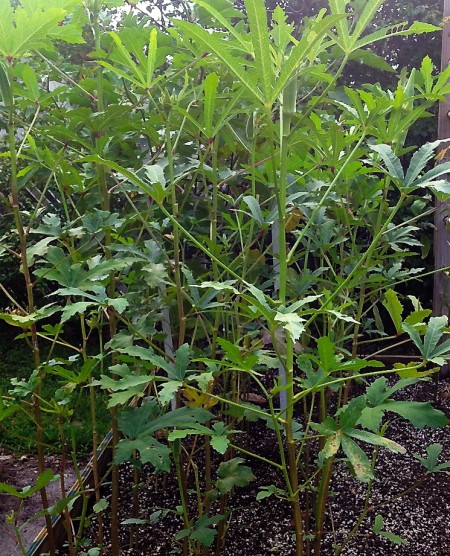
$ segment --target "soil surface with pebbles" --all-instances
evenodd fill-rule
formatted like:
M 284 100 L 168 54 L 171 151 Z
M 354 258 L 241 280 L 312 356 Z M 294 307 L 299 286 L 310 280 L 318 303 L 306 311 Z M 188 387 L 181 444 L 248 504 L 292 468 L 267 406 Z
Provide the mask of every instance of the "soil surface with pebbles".
M 398 455 L 380 448 L 373 487 L 367 505 L 372 509 L 362 521 L 358 532 L 341 552 L 342 556 L 450 556 L 450 476 L 444 473 L 424 476 L 424 469 L 412 454 L 426 455 L 426 447 L 433 443 L 440 443 L 444 447 L 439 462 L 450 460 L 450 426 L 434 430 L 427 428 L 419 431 L 402 418 L 392 420 L 387 436 L 406 448 L 407 455 Z M 234 510 L 228 516 L 226 546 L 217 552 L 212 550 L 207 554 L 227 556 L 295 556 L 290 505 L 274 497 L 256 500 L 259 487 L 273 484 L 282 488 L 280 475 L 257 460 L 246 457 L 246 465 L 250 466 L 256 479 L 245 488 L 238 488 L 231 494 L 228 506 Z M 142 520 L 151 520 L 161 509 L 164 513 L 156 523 L 139 525 L 122 525 L 120 533 L 122 556 L 165 555 L 180 554 L 180 543 L 173 540 L 174 536 L 182 527 L 181 519 L 173 510 L 179 505 L 176 478 L 172 476 L 155 476 L 150 468 L 144 467 L 141 471 L 139 494 L 139 511 L 136 515 Z M 365 503 L 367 486 L 354 479 L 343 462 L 337 460 L 331 488 L 332 492 L 328 505 L 321 556 L 336 555 L 335 548 L 343 543 L 359 518 Z M 277 459 L 274 434 L 260 423 L 251 423 L 247 434 L 238 435 L 237 443 L 247 450 L 255 450 L 263 457 Z M 133 467 L 124 464 L 121 468 L 120 522 L 133 516 Z M 422 382 L 396 393 L 397 399 L 409 399 L 419 401 L 431 401 L 435 394 L 434 383 Z M 446 379 L 439 384 L 436 406 L 450 416 L 450 383 Z M 403 544 L 396 544 L 372 531 L 376 514 L 383 517 L 383 531 L 401 537 Z M 86 537 L 95 538 L 96 528 L 95 518 Z M 189 494 L 191 507 L 196 508 L 196 497 L 193 489 Z M 106 525 L 106 548 L 101 554 L 109 556 L 107 522 Z M 221 513 L 214 501 L 209 515 Z M 192 466 L 189 471 L 189 487 L 193 486 Z M 199 477 L 203 475 L 199 460 Z M 103 496 L 110 496 L 106 487 Z M 417 488 L 407 491 L 418 482 Z M 93 539 L 90 546 L 96 546 Z M 398 495 L 407 490 L 404 496 Z
M 439 462 L 450 460 L 450 427 L 418 430 L 402 419 L 393 419 L 386 435 L 404 446 L 407 451 L 406 455 L 397 455 L 380 448 L 376 469 L 376 478 L 367 505 L 373 509 L 362 522 L 358 532 L 341 552 L 342 556 L 450 556 L 450 476 L 444 473 L 424 476 L 424 469 L 412 454 L 426 455 L 426 447 L 433 443 L 440 443 L 444 447 Z M 274 484 L 282 488 L 279 475 L 259 461 L 247 459 L 246 464 L 250 466 L 256 478 L 248 487 L 235 489 L 229 501 L 229 507 L 235 508 L 229 516 L 226 546 L 218 552 L 211 550 L 208 554 L 219 554 L 223 556 L 291 556 L 295 555 L 290 508 L 288 504 L 273 497 L 257 501 L 256 497 L 259 487 Z M 343 543 L 358 519 L 364 506 L 368 486 L 354 479 L 342 462 L 337 461 L 327 511 L 322 556 L 336 555 L 335 547 Z M 155 524 L 135 525 L 123 525 L 120 533 L 122 546 L 121 554 L 132 556 L 178 554 L 181 546 L 172 539 L 182 525 L 180 518 L 172 511 Z M 165 508 L 174 509 L 179 503 L 176 493 L 176 480 L 173 476 L 157 477 L 144 467 L 140 478 L 139 503 L 139 518 L 146 520 L 155 512 Z M 276 449 L 273 433 L 261 425 L 252 423 L 248 435 L 239 435 L 239 443 L 248 450 L 254 448 L 264 457 L 276 459 Z M 130 465 L 124 465 L 121 474 L 121 521 L 132 516 L 132 487 L 133 471 Z M 409 399 L 419 401 L 431 401 L 435 394 L 434 383 L 422 382 L 396 394 L 397 399 Z M 450 416 L 450 384 L 443 380 L 439 386 L 436 406 Z M 384 522 L 382 530 L 402 538 L 403 544 L 396 544 L 372 531 L 375 515 L 382 515 Z M 418 487 L 402 496 L 398 495 L 417 483 Z M 192 491 L 190 501 L 194 508 L 196 498 Z M 219 513 L 213 504 L 210 514 Z M 95 533 L 95 522 L 90 530 Z M 191 469 L 190 480 L 194 477 Z

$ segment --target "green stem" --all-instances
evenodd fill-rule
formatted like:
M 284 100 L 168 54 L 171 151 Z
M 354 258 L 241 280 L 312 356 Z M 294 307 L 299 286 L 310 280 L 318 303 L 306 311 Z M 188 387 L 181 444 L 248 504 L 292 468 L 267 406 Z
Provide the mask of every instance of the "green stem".
M 112 474 L 111 495 L 111 552 L 112 556 L 120 556 L 119 536 L 119 473 L 117 465 L 114 462 L 114 455 L 116 447 L 119 441 L 119 434 L 117 416 L 117 408 L 112 408 L 111 413 L 112 443 L 113 462 L 111 470 Z M 110 196 L 108 189 L 106 174 L 106 170 L 104 165 L 97 165 L 97 180 L 101 201 L 101 209 L 106 212 L 110 212 Z M 95 0 L 92 9 L 92 27 L 96 51 L 100 51 L 101 47 L 101 32 L 99 18 L 101 8 L 101 4 L 100 0 Z M 105 110 L 103 74 L 103 68 L 99 65 L 97 69 L 97 90 L 96 107 L 99 113 Z M 108 226 L 104 232 L 104 251 L 106 260 L 111 258 L 111 231 Z M 109 337 L 113 338 L 116 333 L 117 324 L 114 310 L 109 313 Z M 108 295 L 112 299 L 115 294 L 115 278 L 113 274 L 109 274 Z M 100 136 L 95 136 L 95 143 L 97 149 L 100 145 Z M 102 532 L 103 528 L 99 526 L 99 537 Z M 112 356 L 112 364 L 115 363 L 114 353 Z M 91 387 L 89 395 L 93 396 L 93 391 Z M 103 522 L 100 515 L 100 524 Z

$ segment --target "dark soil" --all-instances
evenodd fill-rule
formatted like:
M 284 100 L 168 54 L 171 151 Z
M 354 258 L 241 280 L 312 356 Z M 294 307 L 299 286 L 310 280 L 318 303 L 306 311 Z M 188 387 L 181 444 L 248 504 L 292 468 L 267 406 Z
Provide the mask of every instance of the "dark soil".
M 386 435 L 406 447 L 407 455 L 397 455 L 380 448 L 376 470 L 376 478 L 368 506 L 376 507 L 362 523 L 358 533 L 342 552 L 342 556 L 450 556 L 450 477 L 444 473 L 429 475 L 416 489 L 397 499 L 398 494 L 411 487 L 424 476 L 424 469 L 412 454 L 426 455 L 426 447 L 432 443 L 440 443 L 444 448 L 439 462 L 450 460 L 450 428 L 417 430 L 406 421 L 398 417 L 391 424 Z M 226 545 L 218 554 L 222 556 L 294 556 L 294 546 L 290 505 L 274 496 L 257 502 L 256 495 L 260 487 L 273 484 L 282 488 L 279 473 L 257 460 L 246 457 L 246 465 L 250 466 L 256 478 L 248 487 L 235 489 L 228 502 L 233 511 L 228 515 Z M 173 537 L 182 527 L 182 519 L 173 511 L 179 504 L 176 480 L 173 476 L 154 475 L 151 468 L 143 467 L 140 478 L 138 518 L 148 520 L 157 511 L 168 509 L 168 513 L 155 523 L 142 525 L 123 525 L 120 534 L 122 556 L 167 555 L 179 553 L 180 545 Z M 332 494 L 328 505 L 322 556 L 332 556 L 335 552 L 334 546 L 343 542 L 357 520 L 364 505 L 366 486 L 354 479 L 343 462 L 337 461 L 332 487 Z M 36 460 L 32 457 L 16 457 L 4 452 L 0 454 L 0 481 L 20 488 L 33 483 L 36 477 Z M 241 434 L 236 442 L 249 450 L 253 449 L 265 457 L 276 459 L 276 450 L 273 433 L 260 423 L 250 423 L 249 434 Z M 5 495 L 0 495 L 0 555 L 11 556 L 20 555 L 11 527 L 5 523 L 6 516 L 20 506 L 17 500 Z M 133 517 L 132 501 L 133 467 L 125 464 L 121 469 L 120 521 Z M 423 382 L 398 393 L 398 398 L 431 401 L 434 396 L 434 383 Z M 406 544 L 398 545 L 372 532 L 372 526 L 377 513 L 384 518 L 383 530 L 401 537 Z M 436 406 L 450 416 L 450 383 L 444 380 L 439 386 Z M 40 509 L 39 495 L 35 495 L 24 506 L 20 513 L 20 524 L 29 519 Z M 42 525 L 42 520 L 21 527 L 25 545 L 29 545 Z M 59 464 L 57 457 L 51 457 L 48 463 L 57 473 Z M 86 536 L 95 539 L 96 528 L 95 518 Z M 58 483 L 53 483 L 52 500 L 58 499 Z M 190 502 L 194 512 L 196 506 L 196 495 L 190 491 Z M 210 515 L 219 513 L 218 507 L 213 502 Z M 105 556 L 109 555 L 107 530 Z M 194 479 L 191 467 L 188 478 Z M 202 477 L 201 461 L 198 474 Z M 108 498 L 108 486 L 103 495 Z M 89 544 L 95 546 L 94 539 Z
M 343 551 L 342 556 L 425 556 L 450 556 L 450 477 L 444 473 L 429 475 L 411 492 L 401 497 L 397 496 L 412 486 L 424 476 L 424 469 L 412 455 L 416 453 L 426 457 L 426 447 L 432 443 L 441 443 L 443 447 L 440 462 L 450 460 L 450 428 L 417 430 L 406 421 L 398 417 L 391 424 L 386 435 L 405 447 L 408 454 L 399 456 L 380 448 L 376 471 L 376 479 L 369 500 L 369 507 L 376 507 L 363 521 L 359 530 Z M 290 508 L 287 503 L 272 496 L 257 502 L 256 497 L 259 487 L 273 484 L 282 487 L 278 473 L 259 461 L 246 457 L 246 464 L 250 466 L 256 478 L 249 486 L 234 490 L 228 505 L 234 509 L 228 516 L 226 546 L 217 553 L 223 556 L 290 556 L 295 554 Z M 335 547 L 343 542 L 359 517 L 364 505 L 367 487 L 353 478 L 344 463 L 337 461 L 332 487 L 332 494 L 328 505 L 322 556 L 332 556 L 335 552 Z M 182 527 L 181 519 L 172 511 L 156 523 L 136 526 L 123 525 L 120 534 L 123 555 L 138 556 L 152 554 L 166 555 L 178 553 L 181 545 L 172 539 Z M 143 467 L 140 481 L 138 517 L 145 520 L 161 509 L 174 509 L 179 503 L 175 477 L 154 476 L 151 469 Z M 241 435 L 240 444 L 251 450 L 253 446 L 261 456 L 276 459 L 275 444 L 272 432 L 261 425 L 251 424 L 251 435 Z M 122 467 L 120 521 L 133 517 L 132 490 L 133 470 L 130 464 Z M 398 398 L 429 402 L 435 393 L 433 382 L 422 382 L 398 394 Z M 372 531 L 374 519 L 378 513 L 384 518 L 383 530 L 401 537 L 403 545 L 395 544 Z M 439 384 L 437 406 L 450 416 L 450 387 L 447 381 Z M 190 502 L 195 509 L 197 499 L 192 491 Z M 209 515 L 219 513 L 214 504 Z M 95 537 L 95 521 L 90 534 Z

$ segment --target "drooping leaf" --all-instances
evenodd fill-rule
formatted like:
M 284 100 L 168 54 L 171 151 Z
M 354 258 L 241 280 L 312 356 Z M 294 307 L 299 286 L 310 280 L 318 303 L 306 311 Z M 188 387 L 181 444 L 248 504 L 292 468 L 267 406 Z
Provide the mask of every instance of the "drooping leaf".
M 219 491 L 223 494 L 230 492 L 234 488 L 247 486 L 251 481 L 256 480 L 249 466 L 243 465 L 244 459 L 237 457 L 221 463 L 218 470 L 218 474 L 219 478 L 216 484 Z
M 341 444 L 341 439 L 342 435 L 340 431 L 335 432 L 337 433 L 328 437 L 325 443 L 324 447 L 321 451 L 321 455 L 326 459 L 335 456 L 339 449 Z
M 385 298 L 383 302 L 383 305 L 387 310 L 394 324 L 397 333 L 400 334 L 403 332 L 402 327 L 402 322 L 403 306 L 399 300 L 397 295 L 395 291 L 390 289 L 385 292 Z
M 358 440 L 374 445 L 384 447 L 395 453 L 406 454 L 406 449 L 402 446 L 396 442 L 383 436 L 356 429 L 352 430 L 346 430 L 346 434 L 351 437 Z
M 171 451 L 169 447 L 163 444 L 151 436 L 147 435 L 132 439 L 121 439 L 116 447 L 114 460 L 118 464 L 128 461 L 133 461 L 135 451 L 138 451 L 140 461 L 144 464 L 149 463 L 159 471 L 170 472 L 171 460 L 170 461 Z
M 49 484 L 53 479 L 54 481 L 55 476 L 52 470 L 48 469 L 39 475 L 37 480 L 34 484 L 23 487 L 20 491 L 8 484 L 0 482 L 0 493 L 4 493 L 20 499 L 25 499 L 31 496 Z
M 350 438 L 344 435 L 343 434 L 341 441 L 341 446 L 349 461 L 354 471 L 357 478 L 362 482 L 370 482 L 374 477 L 370 461 L 362 449 Z
M 201 516 L 194 524 L 190 533 L 189 537 L 200 542 L 203 546 L 210 547 L 213 543 L 215 537 L 218 531 L 210 526 L 215 525 L 224 519 L 226 517 L 220 514 L 212 517 L 205 515 Z

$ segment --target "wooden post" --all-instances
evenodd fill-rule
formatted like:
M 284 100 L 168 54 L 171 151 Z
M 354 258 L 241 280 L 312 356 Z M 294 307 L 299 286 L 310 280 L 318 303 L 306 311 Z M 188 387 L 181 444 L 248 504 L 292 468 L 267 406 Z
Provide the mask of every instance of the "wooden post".
M 449 200 L 443 203 L 436 200 L 434 246 L 435 268 L 433 299 L 433 314 L 450 316 L 450 275 L 448 271 L 440 271 L 438 270 L 450 266 L 450 205 Z M 444 0 L 443 17 L 442 47 L 441 54 L 441 70 L 446 69 L 450 61 L 450 0 Z M 450 95 L 447 95 L 446 100 L 439 103 L 438 139 L 450 138 Z M 444 155 L 440 161 L 441 163 L 450 161 L 450 142 L 441 145 L 441 151 L 444 150 Z

